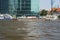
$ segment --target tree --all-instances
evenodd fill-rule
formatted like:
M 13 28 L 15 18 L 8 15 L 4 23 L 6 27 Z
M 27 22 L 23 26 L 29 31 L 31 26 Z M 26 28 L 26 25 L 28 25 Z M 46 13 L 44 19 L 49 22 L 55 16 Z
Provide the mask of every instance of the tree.
M 60 15 L 58 17 L 60 20 Z
M 46 16 L 48 11 L 47 10 L 43 10 L 40 12 L 40 16 Z

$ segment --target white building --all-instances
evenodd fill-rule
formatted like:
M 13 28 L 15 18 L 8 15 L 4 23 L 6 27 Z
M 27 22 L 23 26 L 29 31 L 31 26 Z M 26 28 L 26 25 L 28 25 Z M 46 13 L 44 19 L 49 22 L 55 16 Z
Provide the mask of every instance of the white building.
M 2 14 L 0 14 L 0 20 L 3 19 L 4 19 L 4 15 Z
M 54 20 L 58 19 L 58 16 L 56 15 L 48 15 L 44 18 L 47 19 Z
M 13 17 L 11 15 L 7 14 L 5 14 L 4 17 L 6 19 L 13 19 Z
M 7 14 L 0 14 L 0 19 L 13 19 L 13 17 L 11 15 Z

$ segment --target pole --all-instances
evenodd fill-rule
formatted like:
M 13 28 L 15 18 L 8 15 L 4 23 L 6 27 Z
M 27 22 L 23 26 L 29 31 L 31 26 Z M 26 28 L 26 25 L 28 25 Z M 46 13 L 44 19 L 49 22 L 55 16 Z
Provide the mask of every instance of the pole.
M 53 9 L 52 11 L 53 5 L 53 0 L 51 0 L 51 14 L 53 13 Z

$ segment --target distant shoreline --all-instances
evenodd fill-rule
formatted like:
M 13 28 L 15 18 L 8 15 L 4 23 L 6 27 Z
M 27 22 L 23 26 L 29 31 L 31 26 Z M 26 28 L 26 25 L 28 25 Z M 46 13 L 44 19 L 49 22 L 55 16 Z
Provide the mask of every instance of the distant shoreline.
M 30 21 L 28 20 L 37 21 L 60 21 L 59 19 L 57 20 L 53 20 L 45 19 L 41 18 L 43 19 L 37 18 L 22 18 L 18 19 L 6 20 L 3 19 L 3 21 Z M 0 21 L 2 21 L 1 19 Z

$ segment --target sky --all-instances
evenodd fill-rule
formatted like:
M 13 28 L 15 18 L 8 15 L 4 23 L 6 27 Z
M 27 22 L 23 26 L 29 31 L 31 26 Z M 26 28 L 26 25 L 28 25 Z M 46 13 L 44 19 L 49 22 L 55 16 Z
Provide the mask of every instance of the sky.
M 40 10 L 44 9 L 49 10 L 51 7 L 51 0 L 40 0 L 39 3 L 40 1 L 39 6 Z
M 32 6 L 31 7 L 32 11 L 36 11 L 36 12 L 43 9 L 50 10 L 51 8 L 51 0 L 31 0 Z M 59 2 L 60 0 L 53 0 L 54 2 L 54 3 L 53 7 L 58 7 L 57 3 L 58 4 L 59 4 L 60 7 L 60 3 Z

